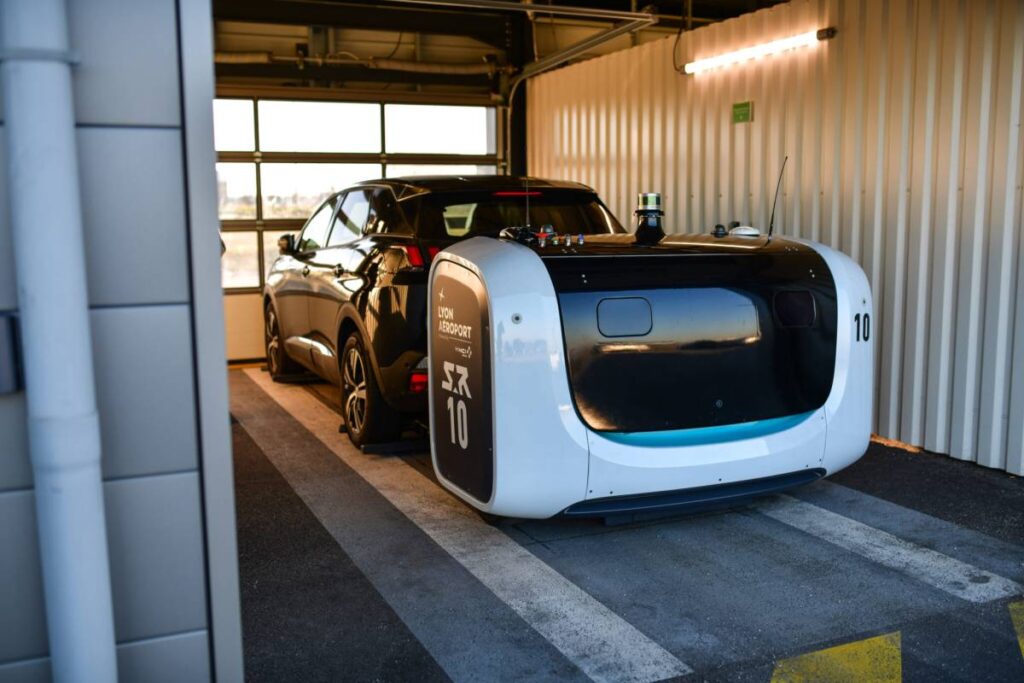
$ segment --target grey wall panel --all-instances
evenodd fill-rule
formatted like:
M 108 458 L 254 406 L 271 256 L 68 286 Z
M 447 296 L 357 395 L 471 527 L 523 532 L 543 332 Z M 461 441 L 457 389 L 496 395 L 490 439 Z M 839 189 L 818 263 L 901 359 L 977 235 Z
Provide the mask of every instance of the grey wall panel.
M 180 121 L 176 11 L 174 0 L 68 0 L 68 15 L 71 47 L 79 53 L 82 62 L 73 70 L 76 116 L 78 123 L 178 126 Z
M 118 645 L 118 675 L 121 680 L 137 683 L 200 683 L 211 680 L 208 634 L 205 630 Z
M 206 628 L 206 601 L 199 479 L 196 473 L 135 478 L 108 482 L 104 486 L 117 641 L 133 640 Z
M 702 231 L 734 219 L 767 227 L 776 176 L 784 156 L 789 156 L 776 215 L 777 232 L 818 240 L 845 251 L 864 266 L 875 296 L 876 394 L 875 430 L 882 435 L 1019 474 L 1024 472 L 1024 230 L 1022 226 L 1024 155 L 1021 115 L 1024 104 L 1024 5 L 1016 0 L 798 0 L 682 34 L 677 51 L 681 63 L 828 26 L 839 28 L 835 39 L 778 56 L 695 76 L 678 75 L 672 68 L 673 39 L 654 42 L 541 75 L 528 83 L 529 168 L 533 175 L 578 180 L 595 186 L 620 218 L 630 218 L 636 191 L 661 191 L 665 194 L 668 227 L 675 232 Z M 753 122 L 732 124 L 732 103 L 754 101 Z
M 200 683 L 211 680 L 209 668 L 208 635 L 205 630 L 121 644 L 117 648 L 118 673 L 120 680 L 135 683 Z M 49 659 L 45 657 L 0 664 L 0 683 L 49 683 L 52 679 Z
M 23 391 L 15 394 L 0 395 L 0 451 L 0 491 L 30 487 L 33 482 L 28 450 L 25 396 Z
M 95 309 L 91 315 L 98 404 L 100 414 L 104 478 L 116 478 L 190 470 L 197 468 L 197 451 L 193 377 L 191 361 L 191 324 L 187 305 Z M 0 396 L 0 434 L 4 435 L 4 457 L 0 459 L 0 491 L 31 487 L 32 479 L 28 449 L 24 393 Z
M 79 158 L 90 302 L 94 305 L 182 302 L 188 299 L 185 208 L 180 132 L 176 130 L 108 128 L 81 128 L 78 132 Z
M 117 478 L 195 469 L 197 465 L 197 450 L 193 376 L 191 354 L 191 324 L 187 305 L 93 309 L 91 319 L 98 405 L 101 423 L 104 478 Z
M 5 549 L 0 555 L 0 624 L 0 662 L 5 662 L 42 656 L 47 653 L 46 626 L 35 519 L 34 497 L 30 491 L 0 493 L 0 547 Z M 4 677 L 0 669 L 0 681 Z
M 48 683 L 52 681 L 51 671 L 48 658 L 24 660 L 0 665 L 0 683 Z
M 206 629 L 206 600 L 198 474 L 189 473 L 110 481 L 104 488 L 117 641 L 132 641 Z M 0 584 L 8 588 L 0 592 L 0 663 L 43 656 L 47 654 L 45 616 L 36 533 L 34 499 L 31 491 L 0 493 L 0 543 L 7 548 L 18 548 L 18 552 L 0 554 Z M 139 659 L 145 653 L 137 653 L 134 666 L 144 666 Z M 180 649 L 196 652 L 194 643 Z M 203 667 L 209 666 L 203 649 Z
M 17 303 L 12 238 L 8 204 L 7 200 L 6 163 L 4 144 L 5 138 L 3 128 L 0 126 L 0 311 L 16 309 Z

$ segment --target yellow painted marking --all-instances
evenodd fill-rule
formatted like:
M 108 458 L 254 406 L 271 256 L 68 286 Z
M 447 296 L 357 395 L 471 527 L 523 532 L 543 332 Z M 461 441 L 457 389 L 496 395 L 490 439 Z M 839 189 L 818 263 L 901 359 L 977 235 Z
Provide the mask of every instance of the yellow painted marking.
M 1024 601 L 1019 601 L 1009 605 L 1010 616 L 1017 635 L 1019 646 L 1023 657 L 1024 655 Z
M 902 679 L 901 660 L 901 636 L 899 631 L 849 643 L 779 661 L 776 665 L 771 679 L 773 683 L 861 683 L 869 681 L 873 683 L 900 683 Z

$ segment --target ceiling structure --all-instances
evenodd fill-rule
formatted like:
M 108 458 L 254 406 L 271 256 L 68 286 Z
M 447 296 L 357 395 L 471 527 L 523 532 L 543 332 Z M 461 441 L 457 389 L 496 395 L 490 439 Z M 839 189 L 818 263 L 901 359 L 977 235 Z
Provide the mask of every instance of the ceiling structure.
M 406 101 L 452 101 L 504 103 L 514 78 L 524 65 L 559 52 L 616 26 L 614 18 L 553 15 L 543 9 L 549 4 L 623 12 L 652 12 L 659 18 L 657 24 L 590 47 L 572 58 L 572 62 L 670 36 L 687 27 L 695 28 L 775 4 L 780 0 L 657 0 L 649 4 L 636 0 L 534 0 L 531 12 L 503 11 L 395 1 L 367 2 L 320 0 L 214 0 L 217 84 L 222 95 L 250 92 L 284 92 L 296 97 L 336 97 Z

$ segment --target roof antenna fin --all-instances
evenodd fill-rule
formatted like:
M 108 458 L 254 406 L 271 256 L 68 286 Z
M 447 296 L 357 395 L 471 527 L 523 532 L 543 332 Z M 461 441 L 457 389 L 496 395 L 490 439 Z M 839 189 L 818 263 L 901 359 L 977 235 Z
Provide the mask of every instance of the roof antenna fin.
M 788 154 L 784 159 L 780 172 L 777 184 L 768 231 L 768 240 L 770 240 L 773 233 L 775 212 L 784 172 L 785 167 L 788 160 Z

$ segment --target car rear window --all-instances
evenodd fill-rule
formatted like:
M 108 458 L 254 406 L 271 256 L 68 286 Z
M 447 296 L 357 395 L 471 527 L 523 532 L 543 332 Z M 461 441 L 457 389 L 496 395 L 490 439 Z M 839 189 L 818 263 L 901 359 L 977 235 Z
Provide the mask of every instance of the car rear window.
M 434 193 L 415 199 L 419 204 L 416 209 L 419 237 L 438 239 L 460 239 L 475 236 L 496 236 L 503 228 L 526 225 L 527 205 L 529 206 L 529 226 L 539 229 L 548 224 L 557 234 L 604 234 L 625 232 L 620 224 L 593 193 L 558 190 L 532 190 L 528 195 L 523 191 L 493 191 L 449 193 Z

